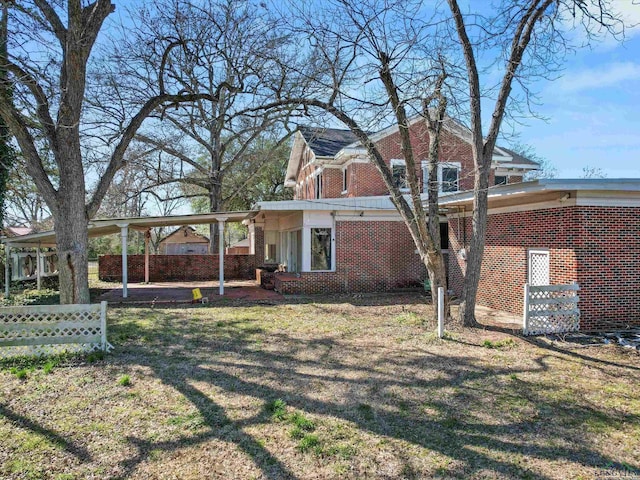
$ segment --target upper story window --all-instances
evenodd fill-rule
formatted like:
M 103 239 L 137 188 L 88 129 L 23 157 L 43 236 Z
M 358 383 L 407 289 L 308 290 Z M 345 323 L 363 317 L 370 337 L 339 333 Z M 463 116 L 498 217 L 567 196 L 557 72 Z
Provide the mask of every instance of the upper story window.
M 323 180 L 323 176 L 322 173 L 319 173 L 315 176 L 314 181 L 314 198 L 317 199 L 321 199 L 322 197 Z
M 508 176 L 502 176 L 496 175 L 495 178 L 494 184 L 497 185 L 506 185 L 508 182 Z
M 348 173 L 347 168 L 344 168 L 342 171 L 342 193 L 346 193 L 348 189 Z
M 401 191 L 407 191 L 409 188 L 407 181 L 406 168 L 406 164 L 404 160 L 400 159 L 391 159 L 390 164 L 391 170 L 394 183 Z
M 459 162 L 448 162 L 444 163 L 439 163 L 437 173 L 438 189 L 440 193 L 455 192 L 459 190 L 460 171 L 461 167 Z M 429 174 L 427 161 L 422 161 L 423 188 L 422 191 L 426 193 L 428 190 Z
M 439 191 L 442 193 L 455 192 L 459 191 L 460 172 L 461 166 L 459 162 L 447 162 L 438 164 L 438 175 Z

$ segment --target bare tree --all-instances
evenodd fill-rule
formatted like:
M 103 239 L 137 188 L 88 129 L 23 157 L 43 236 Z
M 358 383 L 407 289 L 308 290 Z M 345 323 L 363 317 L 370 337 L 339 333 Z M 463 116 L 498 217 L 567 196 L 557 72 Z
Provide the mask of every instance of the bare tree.
M 288 133 L 283 130 L 286 112 L 283 108 L 248 114 L 247 108 L 261 101 L 283 40 L 276 29 L 269 23 L 266 10 L 258 4 L 241 0 L 221 0 L 205 3 L 188 0 L 158 0 L 148 4 L 136 14 L 136 29 L 124 39 L 118 38 L 116 49 L 120 63 L 116 73 L 120 84 L 124 71 L 128 78 L 124 80 L 142 91 L 153 87 L 157 82 L 153 67 L 161 62 L 165 64 L 166 83 L 176 90 L 195 90 L 211 93 L 210 98 L 168 109 L 158 108 L 152 115 L 157 121 L 137 133 L 137 140 L 164 153 L 162 160 L 146 162 L 151 187 L 171 183 L 182 185 L 188 198 L 206 198 L 206 211 L 213 212 L 224 210 L 270 159 L 260 147 L 266 140 L 275 144 L 286 141 Z M 161 38 L 181 44 L 167 55 L 159 42 L 148 42 L 149 38 Z M 217 252 L 217 224 L 210 225 L 210 252 Z M 231 177 L 241 168 L 244 182 L 231 182 Z M 230 191 L 231 184 L 238 187 Z
M 451 93 L 457 81 L 457 67 L 447 61 L 447 48 L 435 23 L 421 16 L 421 2 L 409 0 L 386 1 L 370 0 L 338 0 L 318 9 L 316 4 L 297 4 L 287 14 L 292 35 L 308 40 L 308 55 L 301 61 L 289 63 L 284 67 L 289 83 L 274 94 L 282 102 L 302 105 L 303 115 L 329 116 L 341 122 L 354 133 L 376 167 L 412 237 L 430 278 L 433 298 L 440 287 L 446 287 L 446 271 L 440 243 L 437 167 L 441 157 L 440 136 L 447 118 L 446 110 L 456 97 Z M 407 195 L 395 179 L 378 146 L 369 132 L 378 130 L 381 122 L 398 125 L 402 155 L 405 162 Z M 423 152 L 416 152 L 410 136 L 410 127 L 416 119 L 424 124 L 429 133 L 428 160 L 429 177 L 428 192 L 428 212 L 424 208 L 419 174 Z
M 28 226 L 38 230 L 43 229 L 45 219 L 50 219 L 50 213 L 44 200 L 25 169 L 25 165 L 20 156 L 16 156 L 15 160 L 11 166 L 5 196 L 6 211 L 5 214 L 5 223 L 8 225 L 15 225 Z M 57 175 L 55 171 L 52 170 L 53 166 L 49 163 L 45 168 L 50 178 L 55 179 Z M 51 225 L 45 225 L 51 229 Z
M 582 168 L 582 174 L 580 178 L 589 179 L 602 179 L 607 177 L 607 174 L 599 167 L 586 166 Z
M 87 251 L 87 225 L 98 209 L 116 172 L 121 168 L 124 152 L 145 119 L 162 105 L 218 98 L 220 91 L 199 93 L 187 88 L 170 94 L 162 82 L 144 96 L 148 98 L 108 141 L 107 162 L 92 194 L 87 198 L 87 182 L 84 161 L 88 147 L 82 140 L 89 62 L 92 51 L 104 22 L 115 7 L 109 0 L 53 2 L 35 0 L 12 2 L 8 20 L 8 51 L 0 60 L 8 75 L 6 79 L 0 79 L 0 115 L 16 139 L 25 160 L 27 170 L 45 201 L 54 219 L 59 259 L 61 303 L 89 303 Z M 37 144 L 39 137 L 43 139 L 52 155 L 59 173 L 59 182 L 55 185 L 47 173 Z M 164 42 L 166 53 L 179 44 Z M 157 67 L 161 73 L 166 65 L 160 63 Z
M 491 159 L 499 132 L 507 111 L 515 84 L 520 87 L 526 101 L 529 93 L 528 83 L 535 78 L 548 78 L 554 74 L 564 52 L 569 45 L 563 32 L 572 21 L 584 27 L 587 34 L 601 28 L 615 35 L 623 25 L 608 0 L 504 0 L 493 18 L 483 18 L 476 15 L 464 16 L 456 0 L 447 0 L 467 70 L 473 155 L 475 164 L 474 198 L 472 223 L 473 227 L 467 261 L 460 313 L 460 319 L 464 325 L 475 326 L 475 307 L 484 249 L 488 215 L 488 193 Z M 487 131 L 483 131 L 482 114 L 482 99 L 484 90 L 480 78 L 482 70 L 477 61 L 478 51 L 488 47 L 495 48 L 503 44 L 503 75 L 498 87 L 490 123 Z

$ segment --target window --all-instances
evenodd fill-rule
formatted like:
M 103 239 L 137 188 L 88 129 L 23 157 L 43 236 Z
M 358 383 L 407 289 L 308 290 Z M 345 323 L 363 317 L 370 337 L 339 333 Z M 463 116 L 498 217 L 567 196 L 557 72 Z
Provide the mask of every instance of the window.
M 508 176 L 502 176 L 496 175 L 494 184 L 497 185 L 506 185 L 508 182 Z
M 321 199 L 322 197 L 322 192 L 323 182 L 322 173 L 318 173 L 315 177 L 315 199 Z
M 332 258 L 331 254 L 332 250 L 331 245 L 331 238 L 332 228 L 311 228 L 311 271 L 324 270 L 332 270 Z
M 280 240 L 279 237 L 279 232 L 275 231 L 266 231 L 264 239 L 265 243 L 265 263 L 278 263 L 279 259 L 278 254 L 278 244 Z
M 456 162 L 449 162 L 438 165 L 438 179 L 440 186 L 440 193 L 457 192 L 459 189 L 459 180 L 460 164 Z
M 442 167 L 442 192 L 454 192 L 458 191 L 458 169 L 455 167 Z
M 348 189 L 348 174 L 346 166 L 342 171 L 342 189 L 343 193 L 347 191 Z
M 395 185 L 402 190 L 408 190 L 407 178 L 406 173 L 406 165 L 404 160 L 396 159 L 392 159 L 390 163 L 392 174 L 393 180 Z

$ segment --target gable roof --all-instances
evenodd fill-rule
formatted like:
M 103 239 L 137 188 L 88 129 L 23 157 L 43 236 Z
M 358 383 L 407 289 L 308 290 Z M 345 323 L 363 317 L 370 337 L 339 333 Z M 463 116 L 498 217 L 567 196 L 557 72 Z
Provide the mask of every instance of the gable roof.
M 317 156 L 328 156 L 333 157 L 343 148 L 354 143 L 359 143 L 357 138 L 350 130 L 326 128 L 304 127 L 298 128 L 307 144 L 315 154 Z
M 287 167 L 284 186 L 295 187 L 297 180 L 297 174 L 305 148 L 308 147 L 316 157 L 335 158 L 342 152 L 365 154 L 363 146 L 356 136 L 349 129 L 342 129 L 300 126 L 295 135 Z M 509 149 L 496 145 L 493 154 L 493 161 L 506 167 L 528 170 L 535 170 L 540 164 Z M 448 116 L 443 121 L 443 128 L 449 132 L 467 143 L 471 143 L 471 132 L 464 124 Z M 370 137 L 373 142 L 377 142 L 398 131 L 398 125 L 392 125 L 375 133 L 370 133 Z M 415 115 L 409 119 L 410 126 L 424 119 L 421 115 Z
M 528 158 L 510 149 L 503 147 L 498 147 L 512 157 L 512 163 L 520 165 L 530 165 L 534 167 L 539 167 L 540 165 L 539 163 Z
M 159 244 L 165 242 L 175 235 L 176 235 L 183 231 L 187 230 L 191 230 L 191 236 L 196 241 L 191 243 L 209 243 L 209 238 L 197 232 L 192 226 L 188 225 L 183 225 L 178 228 L 164 237 L 160 240 Z

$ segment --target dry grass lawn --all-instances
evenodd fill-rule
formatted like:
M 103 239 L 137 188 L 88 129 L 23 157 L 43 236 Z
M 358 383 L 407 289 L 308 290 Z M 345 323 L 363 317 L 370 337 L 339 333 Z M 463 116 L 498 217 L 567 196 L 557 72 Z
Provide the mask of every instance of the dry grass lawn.
M 430 310 L 418 297 L 381 296 L 377 297 L 339 297 L 323 301 L 269 305 L 227 305 L 172 309 L 110 309 L 110 339 L 116 351 L 102 359 L 74 359 L 28 367 L 25 371 L 5 364 L 0 372 L 0 479 L 100 479 L 109 478 L 161 479 L 498 478 L 562 479 L 640 478 L 640 355 L 611 345 L 587 347 L 520 338 L 494 329 L 456 329 L 443 340 L 436 339 L 433 324 L 424 321 Z

